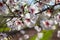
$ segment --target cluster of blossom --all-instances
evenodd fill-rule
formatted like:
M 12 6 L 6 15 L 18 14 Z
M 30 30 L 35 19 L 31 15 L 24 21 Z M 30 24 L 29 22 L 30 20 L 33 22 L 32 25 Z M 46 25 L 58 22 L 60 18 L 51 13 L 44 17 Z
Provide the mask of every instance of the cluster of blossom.
M 26 26 L 30 28 L 35 26 L 36 21 L 38 19 L 39 15 L 34 15 L 39 12 L 40 10 L 42 10 L 46 8 L 49 6 L 45 5 L 45 2 L 46 4 L 52 5 L 52 4 L 50 4 L 50 1 L 47 0 L 47 1 L 44 1 L 44 0 L 41 1 L 40 2 L 37 2 L 35 4 L 32 4 L 31 5 L 27 3 L 28 2 L 28 0 L 7 0 L 6 3 L 9 7 L 13 13 L 15 13 L 16 16 L 19 16 L 20 18 L 15 18 L 15 17 L 11 20 L 9 19 L 6 20 L 10 22 L 7 22 L 7 26 L 13 30 L 20 30 L 26 27 Z M 46 19 L 47 17 L 51 17 L 52 13 L 50 13 L 50 10 L 43 12 L 42 16 L 43 15 L 43 17 L 42 18 L 43 20 L 41 21 L 41 25 L 43 25 L 44 24 L 44 26 L 49 26 L 49 27 L 53 26 L 54 27 L 54 25 L 53 25 L 54 22 L 53 22 L 54 20 L 52 21 L 52 20 L 48 20 Z M 4 5 L 0 3 L 0 7 L 2 6 L 3 7 L 2 9 L 4 9 L 4 7 L 5 7 L 5 8 L 7 11 L 3 11 L 3 12 L 7 12 L 6 14 L 9 14 L 8 12 L 10 11 L 8 9 L 7 6 L 5 4 Z M 52 1 L 51 2 L 55 3 L 55 1 L 54 2 Z M 44 23 L 46 21 L 46 25 L 45 25 L 45 23 Z M 43 17 L 45 17 L 45 19 Z M 23 19 L 21 20 L 21 19 Z M 44 2 L 43 1 L 44 1 Z M 54 4 L 53 4 L 54 5 Z M 5 6 L 4 6 L 5 5 Z M 6 6 L 6 7 L 5 6 Z M 10 20 L 10 21 L 9 21 Z M 44 21 L 44 22 L 43 21 Z M 51 22 L 50 22 L 51 21 Z M 51 24 L 52 23 L 52 24 Z
M 16 29 L 19 30 L 25 27 L 26 26 L 30 28 L 34 26 L 34 24 L 35 24 L 36 20 L 37 20 L 38 16 L 35 15 L 35 13 L 38 13 L 39 12 L 38 7 L 36 7 L 36 5 L 32 5 L 30 6 L 26 3 L 26 1 L 20 2 L 19 0 L 18 3 L 13 1 L 12 3 L 9 3 L 9 1 L 7 1 L 7 4 L 9 5 L 12 11 L 13 12 L 17 15 L 20 16 L 21 18 L 14 18 L 11 21 L 7 22 L 8 27 L 12 28 L 12 29 Z M 22 17 L 23 21 L 20 20 Z M 8 21 L 9 19 L 7 19 Z M 14 21 L 13 23 L 12 21 Z M 13 6 L 11 7 L 11 6 Z M 16 20 L 16 19 L 18 19 Z M 17 21 L 15 22 L 15 21 Z M 10 24 L 10 23 L 12 23 Z M 20 25 L 18 26 L 18 25 Z M 11 1 L 11 0 L 10 0 Z
M 7 38 L 7 34 L 5 33 L 0 33 L 0 40 L 9 40 Z
M 0 15 L 5 15 L 5 14 L 13 14 L 9 12 L 11 10 L 13 13 L 15 13 L 15 15 L 20 17 L 15 17 L 11 19 L 9 18 L 6 20 L 8 22 L 6 23 L 9 28 L 11 28 L 11 30 L 20 30 L 21 33 L 24 34 L 24 38 L 27 39 L 29 38 L 29 35 L 28 34 L 25 34 L 25 31 L 20 29 L 21 29 L 28 27 L 28 28 L 31 28 L 34 27 L 34 28 L 38 33 L 37 33 L 37 37 L 36 40 L 38 40 L 41 39 L 43 37 L 43 33 L 39 33 L 41 31 L 41 28 L 38 25 L 37 26 L 35 26 L 36 21 L 40 15 L 41 16 L 40 24 L 41 26 L 45 30 L 45 29 L 48 30 L 48 29 L 51 30 L 52 29 L 52 30 L 55 30 L 56 29 L 56 26 L 54 26 L 59 23 L 60 26 L 60 12 L 59 12 L 54 15 L 53 15 L 53 18 L 50 18 L 52 16 L 52 13 L 51 10 L 44 11 L 43 13 L 39 15 L 34 15 L 40 11 L 52 5 L 54 5 L 55 4 L 55 0 L 54 1 L 53 0 L 41 0 L 40 2 L 36 2 L 35 4 L 34 1 L 31 0 L 29 1 L 28 0 L 8 0 L 6 1 L 6 4 L 4 4 L 2 0 L 0 1 Z M 56 0 L 57 2 L 56 3 L 60 2 L 59 0 Z M 59 6 L 57 6 L 54 9 L 57 9 Z M 9 8 L 6 6 L 6 4 L 9 6 Z M 19 38 L 19 40 L 22 40 L 22 38 Z M 4 38 L 6 40 L 6 37 Z M 45 4 L 47 4 L 45 5 Z M 10 9 L 9 8 L 10 8 Z M 50 18 L 50 19 L 49 18 Z M 1 39 L 2 40 L 2 39 Z
M 30 28 L 35 26 L 36 21 L 38 19 L 39 15 L 34 15 L 39 12 L 39 11 L 42 10 L 50 6 L 49 5 L 54 5 L 55 4 L 55 0 L 54 1 L 51 0 L 51 1 L 50 0 L 48 1 L 48 0 L 45 1 L 45 0 L 40 1 L 32 4 L 28 4 L 28 0 L 8 0 L 6 1 L 6 4 L 3 3 L 3 1 L 1 0 L 1 2 L 0 2 L 0 7 L 1 9 L 0 10 L 2 11 L 2 13 L 0 13 L 1 14 L 5 13 L 5 14 L 9 14 L 9 13 L 11 14 L 9 11 L 10 11 L 9 8 L 10 8 L 13 13 L 15 13 L 16 16 L 19 16 L 20 18 L 16 18 L 15 17 L 11 20 L 9 19 L 6 20 L 10 22 L 7 22 L 7 26 L 10 27 L 12 30 L 20 30 L 26 27 L 26 26 Z M 50 10 L 43 12 L 43 14 L 42 14 L 42 19 L 44 19 L 40 21 L 40 22 L 43 27 L 43 28 L 45 27 L 46 28 L 49 27 L 49 29 L 51 28 L 52 25 L 54 27 L 54 21 L 57 22 L 58 20 L 60 20 L 59 18 L 57 20 L 54 20 L 52 19 L 52 20 L 50 19 L 50 20 L 48 20 L 49 17 L 51 17 L 52 13 L 50 12 Z M 9 8 L 6 6 L 6 4 L 9 6 Z M 52 2 L 53 4 L 50 3 Z M 57 16 L 60 15 L 58 14 Z M 45 4 L 47 4 L 45 5 Z M 44 2 L 43 1 L 44 1 Z M 55 16 L 56 17 L 56 16 Z M 48 17 L 48 18 L 47 18 Z M 55 18 L 54 18 L 55 19 Z M 21 20 L 22 19 L 22 20 Z M 10 20 L 10 21 L 9 20 Z
M 48 29 L 46 28 L 50 29 L 53 28 L 51 29 L 56 29 L 55 26 L 56 24 L 60 23 L 60 12 L 56 13 L 54 16 L 53 14 L 53 18 L 47 19 L 49 18 L 44 15 L 45 17 L 44 18 L 46 19 L 43 19 L 39 22 L 42 24 L 40 24 L 43 28 L 44 29 Z M 50 17 L 51 17 L 51 16 L 50 15 Z

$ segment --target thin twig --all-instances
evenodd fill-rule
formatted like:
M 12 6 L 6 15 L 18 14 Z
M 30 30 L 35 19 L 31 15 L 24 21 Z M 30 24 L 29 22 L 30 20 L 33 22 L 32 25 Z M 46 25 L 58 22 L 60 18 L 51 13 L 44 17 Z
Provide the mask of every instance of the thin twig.
M 15 13 L 11 11 L 11 10 L 5 1 L 3 0 L 3 3 L 6 4 L 6 5 L 11 13 L 13 14 L 14 17 L 15 15 Z
M 51 9 L 55 7 L 56 5 L 60 5 L 60 3 L 59 3 L 57 4 L 56 4 L 43 10 L 37 13 L 36 14 L 36 15 L 41 13 L 49 9 Z

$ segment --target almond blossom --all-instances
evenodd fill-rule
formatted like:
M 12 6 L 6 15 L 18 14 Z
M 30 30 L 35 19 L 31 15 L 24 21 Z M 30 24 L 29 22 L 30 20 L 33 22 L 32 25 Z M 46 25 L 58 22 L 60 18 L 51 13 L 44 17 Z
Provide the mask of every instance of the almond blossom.
M 42 27 L 44 28 L 42 29 L 51 29 L 51 28 L 54 24 L 55 23 L 51 20 L 43 20 L 40 22 Z
M 14 17 L 11 21 L 7 22 L 8 27 L 9 27 L 15 30 L 16 28 L 16 30 L 20 30 L 24 27 L 22 21 L 18 20 L 20 19 L 15 18 Z
M 33 14 L 38 13 L 39 12 L 38 8 L 34 5 L 32 7 L 32 5 L 28 8 L 30 13 Z
M 38 33 L 37 35 L 39 39 L 43 38 L 43 33 Z
M 60 3 L 60 0 L 56 0 L 56 4 L 59 3 Z
M 11 30 L 12 31 L 16 30 L 20 32 L 23 36 L 23 38 L 20 37 L 19 40 L 24 40 L 22 39 L 27 40 L 30 38 L 30 35 L 26 34 L 25 30 L 22 29 L 26 28 L 34 28 L 35 31 L 37 31 L 37 36 L 36 40 L 42 39 L 43 37 L 43 33 L 40 32 L 43 30 L 55 30 L 56 28 L 56 26 L 55 25 L 59 23 L 60 26 L 60 12 L 56 14 L 53 15 L 53 12 L 59 7 L 60 7 L 60 6 L 55 6 L 56 4 L 60 3 L 60 0 L 3 0 L 5 1 L 1 0 L 0 5 L 0 15 L 4 16 L 1 18 L 5 18 L 3 17 L 7 16 L 7 19 L 4 21 L 6 21 L 7 27 L 9 27 Z M 59 38 L 60 32 L 59 30 L 57 35 Z M 8 39 L 6 37 L 2 37 L 6 40 Z M 54 16 L 53 17 L 53 18 L 50 17 Z M 7 35 L 2 35 L 5 36 Z M 38 24 L 37 22 L 38 20 Z M 1 40 L 3 40 L 2 38 Z M 37 14 L 37 15 L 36 16 L 36 14 Z M 8 17 L 8 16 L 9 16 L 10 17 Z M 4 23 L 5 25 L 5 22 Z M 3 23 L 2 22 L 2 24 L 3 24 Z M 41 27 L 41 28 L 40 29 L 40 27 Z
M 1 36 L 0 36 L 0 40 L 8 40 L 7 36 L 8 35 L 4 33 L 0 33 L 0 35 L 3 35 Z
M 43 15 L 46 17 L 51 17 L 52 13 L 51 15 L 51 10 L 46 10 L 48 11 L 43 12 Z
M 24 39 L 28 39 L 29 37 L 28 33 L 27 35 L 26 33 L 24 36 Z
M 58 38 L 60 38 L 60 30 L 58 30 L 57 35 Z
M 55 18 L 57 22 L 60 22 L 60 12 L 59 12 L 53 17 Z
M 20 30 L 21 33 L 24 34 L 25 34 L 25 31 L 24 30 Z
M 3 14 L 8 14 L 9 12 L 9 11 L 6 5 L 2 2 L 0 2 L 0 14 L 5 15 Z
M 41 28 L 37 26 L 35 26 L 34 29 L 38 32 L 42 31 L 41 30 Z

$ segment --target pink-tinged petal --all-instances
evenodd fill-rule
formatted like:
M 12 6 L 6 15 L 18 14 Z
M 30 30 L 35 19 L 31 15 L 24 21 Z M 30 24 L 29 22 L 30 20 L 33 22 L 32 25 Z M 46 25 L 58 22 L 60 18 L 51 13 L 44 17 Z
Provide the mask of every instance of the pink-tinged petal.
M 26 13 L 28 14 L 25 14 L 25 18 L 28 19 L 30 19 L 30 13 Z
M 57 0 L 57 2 L 60 2 L 60 0 Z
M 35 10 L 34 7 L 32 7 L 28 6 L 29 13 L 34 13 Z
M 57 20 L 60 20 L 60 15 L 57 15 Z
M 59 18 L 60 20 L 60 16 L 59 14 Z
M 41 6 L 41 9 L 43 5 L 42 2 L 37 3 L 37 5 L 40 9 Z
M 20 21 L 15 21 L 16 25 L 22 25 L 24 24 Z

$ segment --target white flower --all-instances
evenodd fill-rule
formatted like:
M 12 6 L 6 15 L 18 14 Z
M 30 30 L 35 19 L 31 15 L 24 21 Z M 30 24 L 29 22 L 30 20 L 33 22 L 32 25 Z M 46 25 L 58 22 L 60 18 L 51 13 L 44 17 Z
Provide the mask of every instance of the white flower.
M 60 0 L 56 0 L 56 4 L 60 3 Z
M 41 28 L 38 28 L 37 31 L 40 32 L 41 30 Z
M 50 12 L 46 12 L 45 10 L 44 15 L 50 17 L 51 15 L 51 13 Z
M 26 5 L 26 2 L 21 2 L 22 5 Z
M 7 37 L 7 34 L 5 33 L 0 33 L 0 35 L 4 36 L 2 37 Z
M 55 20 L 54 23 L 57 24 L 59 23 Z
M 58 12 L 58 15 L 60 15 L 60 12 Z
M 24 40 L 21 38 L 19 38 L 19 40 Z
M 21 30 L 22 28 L 21 24 L 20 26 L 19 24 L 17 27 L 17 30 Z
M 52 26 L 52 30 L 55 30 L 56 28 L 56 26 Z
M 30 21 L 34 24 L 37 22 L 32 20 Z
M 34 6 L 36 5 L 32 5 L 29 7 L 29 11 L 34 14 L 39 12 L 38 7 Z
M 60 29 L 57 33 L 57 37 L 59 37 L 60 39 Z
M 34 25 L 35 24 L 37 19 L 38 19 L 38 15 L 31 15 L 34 17 L 31 17 L 31 21 Z
M 60 14 L 59 13 L 55 16 L 54 17 L 58 23 L 59 21 L 60 23 Z
M 4 40 L 8 40 L 8 38 L 4 37 Z
M 31 23 L 30 19 L 25 19 L 24 22 L 27 26 L 27 27 L 31 28 L 32 27 L 32 23 Z
M 4 15 L 9 13 L 9 11 L 6 5 L 5 5 L 1 3 L 0 4 L 1 4 L 0 9 L 0 14 L 3 14 Z
M 13 13 L 15 10 L 14 8 L 11 9 Z
M 9 4 L 9 0 L 7 0 L 7 2 L 5 3 Z
M 10 19 L 10 18 L 6 20 L 7 21 L 11 20 Z
M 43 33 L 38 33 L 37 36 L 39 39 L 43 38 Z
M 18 27 L 18 25 L 23 25 L 22 21 L 18 19 L 18 20 L 15 21 L 15 23 Z
M 57 15 L 57 19 L 59 20 L 60 19 L 60 15 Z
M 60 18 L 59 17 L 60 15 L 57 15 L 57 20 L 59 20 Z
M 47 16 L 51 17 L 50 16 L 52 15 L 48 13 Z
M 38 32 L 42 31 L 40 30 L 42 29 L 37 26 L 35 26 L 34 29 Z
M 25 34 L 25 31 L 24 30 L 20 30 L 21 33 L 24 34 Z
M 22 22 L 19 18 L 17 19 L 18 18 L 14 18 L 10 21 L 9 20 L 11 19 L 7 19 L 7 21 L 9 21 L 9 22 L 6 23 L 8 27 L 12 29 L 13 30 L 21 30 L 24 26 Z M 13 26 L 13 24 L 14 24 L 14 25 Z
M 21 13 L 21 17 L 24 17 L 23 13 L 22 15 Z
M 36 26 L 33 28 L 37 30 L 37 29 L 40 27 Z
M 2 37 L 1 40 L 4 40 Z
M 13 18 L 12 21 L 15 21 L 19 18 Z
M 25 18 L 31 19 L 30 18 L 30 13 L 26 13 L 28 14 L 25 14 Z
M 24 39 L 28 39 L 29 37 L 29 35 L 25 34 L 24 37 Z
M 18 2 L 18 0 L 14 0 L 14 2 Z
M 26 22 L 26 24 L 29 28 L 31 24 L 30 22 Z M 28 23 L 28 24 L 27 25 L 27 23 Z
M 45 20 L 41 21 L 43 25 L 47 28 L 52 26 L 53 25 L 53 21 L 51 20 Z
M 51 26 L 53 24 L 53 20 L 48 20 L 48 21 L 50 24 Z
M 19 10 L 19 6 L 14 6 L 15 9 Z
M 10 21 L 6 23 L 9 28 L 13 23 Z
M 8 14 L 9 12 L 9 11 L 6 7 L 5 13 Z
M 43 10 L 42 9 L 44 5 L 45 4 L 41 3 L 37 2 L 38 3 L 33 4 L 38 7 L 39 10 Z M 42 2 L 41 0 L 40 2 Z

